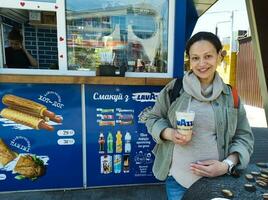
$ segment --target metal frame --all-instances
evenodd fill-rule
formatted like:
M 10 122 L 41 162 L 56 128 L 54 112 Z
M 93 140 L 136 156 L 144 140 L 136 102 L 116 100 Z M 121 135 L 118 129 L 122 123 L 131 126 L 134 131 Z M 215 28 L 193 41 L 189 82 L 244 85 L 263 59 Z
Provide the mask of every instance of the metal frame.
M 266 118 L 267 124 L 268 122 L 268 95 L 267 84 L 265 76 L 263 63 L 262 58 L 261 50 L 259 40 L 258 33 L 258 29 L 256 23 L 255 15 L 254 11 L 253 4 L 252 0 L 246 0 L 245 3 L 246 1 L 247 10 L 249 18 L 249 22 L 251 30 L 253 45 L 256 61 L 257 73 L 259 80 L 259 85 L 261 92 L 261 93 L 263 100 L 263 105 L 265 112 Z

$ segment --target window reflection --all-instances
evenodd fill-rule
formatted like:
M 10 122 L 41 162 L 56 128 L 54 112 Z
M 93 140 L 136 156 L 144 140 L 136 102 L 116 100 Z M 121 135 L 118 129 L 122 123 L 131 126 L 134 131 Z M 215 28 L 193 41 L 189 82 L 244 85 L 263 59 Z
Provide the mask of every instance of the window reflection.
M 154 72 L 167 73 L 167 48 L 168 0 L 137 0 L 133 1 L 117 0 L 96 1 L 90 0 L 80 0 L 75 2 L 71 0 L 67 0 L 66 3 L 67 32 L 68 70 L 89 70 L 94 71 L 98 68 L 103 68 L 112 67 L 116 71 L 141 72 Z

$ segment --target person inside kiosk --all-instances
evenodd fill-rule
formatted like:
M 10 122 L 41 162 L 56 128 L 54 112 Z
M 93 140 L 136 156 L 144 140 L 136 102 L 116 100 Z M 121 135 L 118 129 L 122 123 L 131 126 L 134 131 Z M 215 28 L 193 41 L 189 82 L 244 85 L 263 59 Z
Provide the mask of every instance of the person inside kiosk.
M 9 44 L 10 46 L 5 48 L 5 52 L 6 62 L 5 67 L 10 68 L 30 68 L 39 66 L 35 58 L 27 51 L 23 45 L 23 37 L 18 28 L 14 27 L 9 33 L 8 36 Z

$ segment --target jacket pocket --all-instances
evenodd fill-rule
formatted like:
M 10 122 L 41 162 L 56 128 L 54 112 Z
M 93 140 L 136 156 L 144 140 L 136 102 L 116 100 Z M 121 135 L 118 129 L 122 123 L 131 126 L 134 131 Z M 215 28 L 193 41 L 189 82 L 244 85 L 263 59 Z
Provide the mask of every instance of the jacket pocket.
M 164 144 L 157 144 L 152 151 L 155 156 L 155 158 L 152 170 L 155 177 L 160 180 L 165 180 L 168 174 L 170 165 L 171 164 L 172 154 L 172 150 L 173 146 L 171 142 L 168 142 Z

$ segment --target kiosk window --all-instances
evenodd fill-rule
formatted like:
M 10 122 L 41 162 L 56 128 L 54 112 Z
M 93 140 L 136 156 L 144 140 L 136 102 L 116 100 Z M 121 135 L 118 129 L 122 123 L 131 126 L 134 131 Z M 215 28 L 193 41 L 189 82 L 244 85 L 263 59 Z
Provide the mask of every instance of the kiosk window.
M 0 8 L 1 21 L 1 25 L 3 29 L 2 42 L 3 40 L 3 65 L 5 68 L 40 69 L 58 69 L 58 60 L 56 20 L 56 12 L 38 12 L 30 10 L 15 9 L 7 8 Z
M 85 70 L 94 71 L 99 67 L 114 67 L 121 70 L 122 69 L 128 72 L 144 72 L 167 73 L 168 39 L 168 0 L 132 0 L 128 1 L 122 0 L 112 1 L 108 0 L 104 1 L 82 0 L 78 1 L 66 0 L 66 17 L 68 64 L 68 70 Z
M 65 14 L 65 0 L 29 0 L 25 1 L 15 0 L 10 1 L 0 0 L 0 25 L 1 31 L 0 40 L 1 44 L 0 53 L 0 74 L 51 75 L 68 75 L 67 64 L 66 37 Z
M 1 44 L 0 53 L 0 74 L 25 74 L 48 75 L 95 76 L 97 71 L 121 72 L 127 76 L 142 77 L 163 77 L 170 76 L 172 69 L 172 58 L 173 54 L 168 54 L 168 41 L 172 41 L 173 36 L 168 37 L 168 25 L 172 24 L 168 17 L 169 8 L 175 0 L 105 0 L 101 1 L 91 0 L 26 0 L 28 1 L 14 0 L 10 1 L 4 0 L 0 0 L 0 40 Z M 7 55 L 11 52 L 6 50 L 10 45 L 9 33 L 14 29 L 19 30 L 22 38 L 20 46 L 24 50 L 28 52 L 26 57 L 21 54 L 21 59 L 27 60 L 31 56 L 37 63 L 20 61 L 17 63 L 27 63 L 22 66 L 12 64 L 8 64 L 10 60 Z M 12 55 L 11 57 L 20 57 Z

